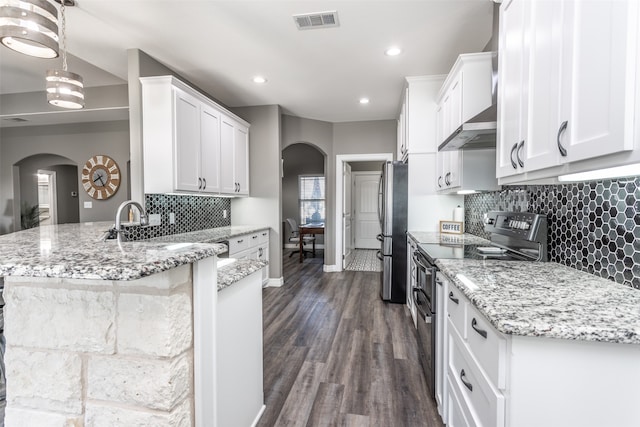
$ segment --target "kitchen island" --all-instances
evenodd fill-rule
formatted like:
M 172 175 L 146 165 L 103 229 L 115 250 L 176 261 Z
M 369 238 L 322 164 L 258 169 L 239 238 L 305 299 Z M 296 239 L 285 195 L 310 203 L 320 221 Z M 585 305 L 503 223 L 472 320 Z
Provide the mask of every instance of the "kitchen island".
M 229 425 L 228 413 L 218 406 L 228 407 L 223 395 L 230 384 L 229 376 L 253 389 L 242 391 L 246 397 L 243 416 L 251 418 L 236 425 L 250 425 L 262 412 L 261 271 L 266 263 L 255 260 L 224 260 L 218 264 L 216 256 L 227 251 L 226 244 L 211 243 L 254 228 L 244 228 L 198 232 L 138 242 L 102 241 L 101 237 L 111 223 L 89 223 L 40 227 L 0 237 L 0 276 L 4 282 L 7 392 L 6 424 L 11 426 L 56 425 L 110 426 L 121 425 L 162 426 L 204 426 Z M 245 313 L 247 322 L 242 332 L 253 340 L 229 340 L 230 330 L 235 328 L 235 316 Z M 242 352 L 249 348 L 253 356 L 237 355 L 246 366 L 238 366 L 229 355 L 236 344 Z M 246 381 L 241 377 L 249 362 L 251 377 Z

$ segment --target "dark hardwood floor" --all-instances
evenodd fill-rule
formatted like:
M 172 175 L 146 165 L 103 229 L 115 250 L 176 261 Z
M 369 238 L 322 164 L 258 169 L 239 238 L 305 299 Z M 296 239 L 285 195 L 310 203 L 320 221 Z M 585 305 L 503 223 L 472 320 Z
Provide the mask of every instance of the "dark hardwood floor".
M 287 251 L 283 259 L 284 285 L 279 288 L 267 288 L 263 291 L 264 327 L 264 385 L 266 409 L 258 425 L 263 426 L 405 426 L 438 427 L 443 426 L 434 403 L 428 395 L 423 375 L 418 360 L 415 334 L 407 308 L 403 305 L 383 303 L 379 297 L 380 273 L 347 271 L 339 273 L 322 273 L 322 251 L 314 258 L 307 258 L 301 265 L 296 256 L 289 258 Z

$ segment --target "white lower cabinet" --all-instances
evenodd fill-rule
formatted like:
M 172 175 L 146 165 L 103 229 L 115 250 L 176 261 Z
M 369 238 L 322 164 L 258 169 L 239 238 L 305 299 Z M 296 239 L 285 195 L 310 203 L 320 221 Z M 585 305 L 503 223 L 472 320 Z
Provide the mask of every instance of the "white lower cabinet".
M 449 282 L 444 275 L 437 271 L 436 276 L 436 328 L 435 381 L 435 395 L 438 411 L 446 424 L 447 422 L 447 400 L 446 396 L 447 392 L 446 370 L 447 364 L 447 345 L 446 345 L 448 329 L 446 311 L 446 302 L 449 286 Z
M 640 408 L 637 404 L 637 386 L 640 382 L 640 345 L 597 342 L 529 336 L 506 335 L 498 332 L 448 277 L 439 273 L 438 277 L 449 287 L 444 288 L 446 303 L 440 306 L 445 310 L 446 326 L 444 344 L 436 340 L 436 354 L 445 358 L 444 367 L 436 362 L 436 369 L 441 370 L 442 379 L 443 403 L 437 402 L 444 421 L 450 427 L 466 426 L 483 427 L 599 427 L 607 426 L 637 427 L 640 419 Z M 549 325 L 545 327 L 561 327 L 561 325 Z
M 269 230 L 265 229 L 257 232 L 235 236 L 229 239 L 229 257 L 239 259 L 252 259 L 266 261 L 268 262 L 269 258 Z M 262 281 L 263 285 L 266 285 L 269 279 L 269 265 L 268 265 L 262 269 Z

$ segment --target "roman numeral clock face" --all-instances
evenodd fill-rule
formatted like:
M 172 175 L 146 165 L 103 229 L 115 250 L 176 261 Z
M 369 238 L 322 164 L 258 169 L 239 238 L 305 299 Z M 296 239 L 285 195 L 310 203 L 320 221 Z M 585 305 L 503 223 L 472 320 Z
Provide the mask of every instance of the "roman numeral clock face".
M 82 170 L 81 180 L 83 187 L 90 197 L 99 200 L 104 200 L 113 196 L 117 191 L 120 185 L 121 177 L 120 170 L 116 162 L 110 157 L 103 155 L 97 155 L 90 158 L 85 164 Z

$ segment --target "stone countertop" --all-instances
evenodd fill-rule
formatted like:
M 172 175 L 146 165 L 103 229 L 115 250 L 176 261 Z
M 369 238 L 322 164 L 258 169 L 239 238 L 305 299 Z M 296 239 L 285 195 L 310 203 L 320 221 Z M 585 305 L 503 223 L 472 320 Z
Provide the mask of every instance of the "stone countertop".
M 466 295 L 480 312 L 502 333 L 514 335 L 632 344 L 640 344 L 640 292 L 632 288 L 552 262 L 541 262 L 458 260 L 440 259 L 435 263 L 445 275 L 449 277 L 457 288 Z
M 217 281 L 218 291 L 228 287 L 249 275 L 261 269 L 267 265 L 267 263 L 259 260 L 241 259 L 237 260 L 230 258 L 223 258 L 218 261 Z
M 488 240 L 468 233 L 462 234 L 451 234 L 436 232 L 412 231 L 408 231 L 407 233 L 412 239 L 418 243 L 433 244 L 438 244 L 442 243 L 449 244 L 491 244 Z
M 147 240 L 128 242 L 118 242 L 114 240 L 101 241 L 101 238 L 105 231 L 112 227 L 112 222 L 98 222 L 94 223 L 68 224 L 44 226 L 0 236 L 0 276 L 18 276 L 109 280 L 134 280 L 229 251 L 226 245 L 213 242 L 237 235 L 264 229 L 267 227 L 226 227 Z
M 151 239 L 148 241 L 161 242 L 167 242 L 176 243 L 180 242 L 201 243 L 213 243 L 225 240 L 240 235 L 252 233 L 259 231 L 269 229 L 265 226 L 226 226 L 216 228 L 208 229 L 185 233 L 173 235 L 164 236 Z

